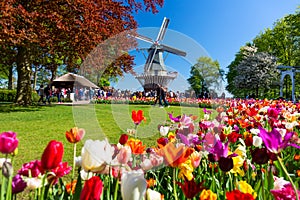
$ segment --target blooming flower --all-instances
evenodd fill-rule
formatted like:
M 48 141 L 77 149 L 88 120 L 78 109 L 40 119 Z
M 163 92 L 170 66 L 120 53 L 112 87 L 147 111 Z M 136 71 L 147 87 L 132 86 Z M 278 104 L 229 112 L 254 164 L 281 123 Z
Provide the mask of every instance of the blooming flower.
M 269 132 L 264 129 L 265 128 L 259 127 L 260 132 L 259 135 L 262 139 L 267 149 L 271 152 L 277 154 L 279 153 L 288 146 L 292 146 L 298 148 L 300 148 L 300 147 L 294 144 L 289 143 L 289 141 L 293 135 L 294 134 L 293 132 L 289 132 L 285 134 L 284 139 L 282 139 L 282 137 L 278 130 L 274 128 L 273 130 Z
M 124 164 L 128 163 L 131 157 L 131 148 L 128 146 L 123 146 L 120 150 L 116 157 L 117 157 L 117 159 L 120 164 Z
M 144 121 L 147 119 L 143 116 L 143 112 L 142 110 L 138 110 L 138 111 L 133 110 L 132 113 L 132 119 L 135 125 L 139 125 L 143 119 Z
M 161 194 L 158 192 L 149 188 L 148 188 L 146 192 L 146 200 L 161 200 L 163 199 Z
M 32 177 L 36 177 L 42 174 L 43 173 L 43 169 L 41 165 L 41 161 L 37 160 L 33 160 L 35 161 L 32 161 L 28 163 L 23 164 L 21 168 L 18 172 L 18 174 L 23 175 L 21 176 Z
M 7 132 L 4 132 L 0 134 L 0 152 L 4 154 L 9 154 L 15 151 L 18 146 L 18 142 L 19 142 L 17 138 L 16 137 L 16 133 L 11 131 Z
M 146 192 L 147 183 L 144 177 L 144 175 L 143 171 L 139 170 L 138 171 L 134 171 L 126 172 L 122 173 L 121 182 L 121 193 L 123 200 L 139 200 L 143 198 Z
M 197 184 L 193 178 L 192 180 L 188 181 L 190 180 L 185 180 L 184 183 L 178 182 L 177 183 L 182 190 L 184 194 L 186 197 L 187 198 L 191 199 L 193 198 L 205 188 L 202 186 L 203 182 Z
M 163 137 L 167 135 L 169 131 L 170 127 L 166 126 L 160 126 L 160 129 L 159 130 L 162 137 L 163 135 Z
M 23 191 L 27 186 L 26 182 L 23 180 L 20 174 L 17 174 L 17 175 L 13 177 L 12 182 L 12 193 L 15 194 L 16 194 Z
M 146 148 L 147 147 L 143 145 L 141 140 L 132 138 L 128 140 L 126 144 L 127 145 L 130 147 L 133 154 L 140 154 L 144 153 L 144 152 Z
M 232 190 L 234 191 L 226 192 L 226 199 L 229 200 L 236 200 L 240 199 L 247 200 L 254 200 L 254 198 L 251 194 L 247 193 L 242 193 L 241 191 L 237 190 Z
M 92 141 L 94 140 L 87 140 L 85 143 L 83 149 L 82 147 L 81 158 L 82 168 L 87 172 L 91 171 L 92 172 L 100 172 L 106 168 L 104 167 L 112 161 L 112 157 L 114 153 L 115 149 L 109 144 L 107 140 L 100 141 L 98 140 Z
M 63 155 L 64 151 L 64 148 L 62 143 L 55 140 L 53 140 L 49 142 L 42 155 L 41 161 L 41 165 L 44 170 L 50 170 L 56 168 L 62 160 Z
M 255 199 L 257 196 L 256 192 L 255 192 L 251 186 L 252 185 L 250 185 L 245 181 L 239 181 L 237 184 L 237 188 L 243 193 L 248 193 L 254 196 L 252 197 Z
M 68 164 L 67 162 L 61 162 L 57 167 L 51 170 L 51 174 L 50 172 L 47 177 L 49 183 L 50 181 L 52 184 L 56 184 L 59 178 L 60 178 L 70 173 L 71 169 L 72 169 Z
M 203 189 L 200 195 L 200 200 L 217 200 L 217 194 L 214 193 L 210 190 Z
M 77 185 L 77 180 L 73 180 L 72 182 L 66 184 L 66 190 L 69 195 L 72 191 L 72 195 L 73 194 L 75 193 L 76 183 Z
M 189 181 L 191 181 L 194 177 L 192 173 L 193 173 L 194 169 L 193 167 L 190 159 L 189 159 L 184 162 L 180 164 L 179 164 L 178 168 L 180 169 L 178 176 L 178 178 L 182 178 L 182 179 L 186 178 Z
M 119 143 L 122 145 L 125 145 L 128 140 L 128 135 L 126 134 L 122 134 L 119 139 Z
M 262 143 L 262 138 L 258 136 L 253 136 L 253 146 L 258 147 L 260 147 Z
M 179 122 L 181 117 L 180 115 L 176 117 L 174 117 L 172 113 L 168 113 L 168 115 L 171 121 L 174 122 Z
M 34 190 L 42 187 L 42 177 L 39 177 L 27 178 L 28 177 L 24 178 L 25 183 L 26 181 L 27 187 L 30 190 Z
M 99 176 L 94 176 L 85 182 L 85 183 L 80 195 L 80 200 L 88 200 L 95 199 L 93 200 L 100 199 L 101 194 L 103 189 L 103 184 Z
M 166 164 L 171 166 L 174 167 L 175 167 L 182 163 L 186 161 L 191 154 L 192 154 L 194 150 L 192 148 L 188 148 L 183 145 L 181 145 L 177 147 L 172 143 L 169 143 L 159 150 L 160 155 L 164 157 Z
M 295 192 L 293 188 L 291 183 L 287 181 L 284 180 L 283 177 L 277 178 L 279 177 L 274 176 L 274 189 L 270 190 L 275 199 L 276 200 L 284 200 L 282 199 L 296 200 L 296 197 Z M 300 195 L 300 191 L 298 189 L 298 195 Z
M 71 143 L 76 143 L 80 141 L 81 141 L 85 134 L 85 130 L 81 128 L 75 127 L 71 129 L 65 133 L 67 140 Z

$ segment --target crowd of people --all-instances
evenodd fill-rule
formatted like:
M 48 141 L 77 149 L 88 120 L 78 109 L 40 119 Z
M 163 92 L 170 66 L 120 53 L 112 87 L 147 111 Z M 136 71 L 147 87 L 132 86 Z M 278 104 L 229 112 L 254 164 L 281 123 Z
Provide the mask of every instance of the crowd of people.
M 150 99 L 154 102 L 153 106 L 158 104 L 160 108 L 161 107 L 169 107 L 168 99 L 196 98 L 202 98 L 207 99 L 211 98 L 211 96 L 208 92 L 202 93 L 197 97 L 193 91 L 187 92 L 189 91 L 183 92 L 169 90 L 165 87 L 159 85 L 155 88 L 142 91 L 136 91 L 124 90 L 116 89 L 112 87 L 103 87 L 98 89 L 89 87 L 80 87 L 68 88 L 56 87 L 48 85 L 40 85 L 40 87 L 37 91 L 40 97 L 38 101 L 40 103 L 47 104 L 45 103 L 51 104 L 51 98 L 57 97 L 57 104 L 62 103 L 63 99 L 67 99 L 70 101 L 88 101 L 100 99 L 114 98 L 115 99 L 135 100 Z

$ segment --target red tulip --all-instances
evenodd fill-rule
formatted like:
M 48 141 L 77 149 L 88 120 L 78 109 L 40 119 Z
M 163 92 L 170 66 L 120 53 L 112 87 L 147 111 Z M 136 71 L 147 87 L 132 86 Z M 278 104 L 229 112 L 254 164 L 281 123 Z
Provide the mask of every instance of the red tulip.
M 187 198 L 191 199 L 193 198 L 204 189 L 206 189 L 202 186 L 203 184 L 203 182 L 199 183 L 196 183 L 193 178 L 191 181 L 189 181 L 185 179 L 184 183 L 178 182 L 176 183 L 179 185 L 183 192 L 186 197 Z
M 126 134 L 122 134 L 120 137 L 119 142 L 121 145 L 125 145 L 128 140 L 128 135 Z
M 83 188 L 81 192 L 80 199 L 81 200 L 99 200 L 103 189 L 103 184 L 101 180 L 98 176 L 94 176 L 85 182 L 85 183 Z
M 254 198 L 251 194 L 247 193 L 243 193 L 238 190 L 232 190 L 234 191 L 226 192 L 226 196 L 227 200 L 234 200 L 239 199 L 250 200 L 254 200 Z
M 144 116 L 143 117 L 143 112 L 142 110 L 138 110 L 137 113 L 134 109 L 132 112 L 132 119 L 136 125 L 140 124 L 143 119 L 145 121 L 146 120 Z
M 62 161 L 63 154 L 64 152 L 64 148 L 62 143 L 55 140 L 53 140 L 49 142 L 42 155 L 41 162 L 42 168 L 45 170 L 50 170 L 55 168 L 59 166 L 59 165 Z
M 18 145 L 18 139 L 16 137 L 16 133 L 9 131 L 10 132 L 5 132 L 1 133 L 0 138 L 0 152 L 4 154 L 8 154 L 14 152 Z

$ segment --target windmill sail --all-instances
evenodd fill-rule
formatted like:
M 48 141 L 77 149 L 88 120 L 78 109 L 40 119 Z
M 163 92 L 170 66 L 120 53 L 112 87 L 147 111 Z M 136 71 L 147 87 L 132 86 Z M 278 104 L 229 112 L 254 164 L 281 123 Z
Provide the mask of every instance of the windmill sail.
M 159 32 L 155 41 L 148 37 L 140 35 L 134 35 L 135 38 L 152 44 L 148 51 L 148 56 L 144 68 L 144 73 L 142 74 L 136 75 L 136 79 L 143 85 L 145 90 L 147 84 L 147 88 L 152 85 L 158 84 L 162 85 L 166 87 L 169 83 L 177 77 L 178 73 L 176 72 L 168 72 L 164 63 L 163 53 L 166 52 L 181 56 L 186 56 L 186 52 L 164 44 L 160 44 L 163 39 L 164 39 L 170 20 L 165 17 L 161 26 Z

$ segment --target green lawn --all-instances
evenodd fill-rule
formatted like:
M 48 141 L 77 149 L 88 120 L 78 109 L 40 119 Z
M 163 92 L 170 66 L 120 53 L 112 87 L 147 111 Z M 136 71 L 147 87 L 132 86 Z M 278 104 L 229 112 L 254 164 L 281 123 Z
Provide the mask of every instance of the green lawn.
M 128 128 L 133 130 L 134 126 L 131 117 L 131 110 L 143 110 L 146 118 L 146 122 L 142 122 L 137 129 L 138 136 L 147 146 L 155 145 L 156 139 L 160 136 L 156 126 L 170 120 L 166 114 L 172 111 L 174 115 L 185 114 L 193 114 L 199 116 L 203 109 L 188 107 L 172 107 L 164 109 L 147 105 L 109 104 L 105 104 L 73 106 L 58 105 L 29 107 L 30 108 L 16 107 L 6 104 L 0 104 L 0 132 L 8 131 L 10 130 L 16 132 L 19 140 L 19 152 L 15 159 L 14 167 L 15 171 L 19 169 L 23 163 L 36 159 L 40 159 L 42 153 L 49 141 L 54 139 L 63 142 L 65 149 L 64 161 L 68 161 L 71 165 L 72 157 L 72 145 L 68 143 L 65 137 L 65 131 L 75 126 L 86 129 L 86 134 L 84 140 L 79 145 L 77 155 L 79 155 L 84 141 L 88 139 L 102 139 L 107 137 L 111 143 L 116 143 L 122 133 L 125 133 Z

